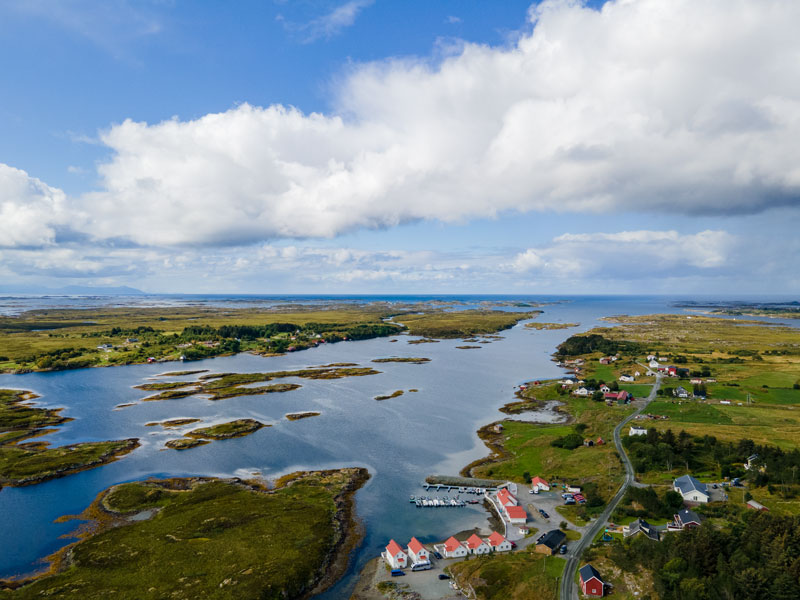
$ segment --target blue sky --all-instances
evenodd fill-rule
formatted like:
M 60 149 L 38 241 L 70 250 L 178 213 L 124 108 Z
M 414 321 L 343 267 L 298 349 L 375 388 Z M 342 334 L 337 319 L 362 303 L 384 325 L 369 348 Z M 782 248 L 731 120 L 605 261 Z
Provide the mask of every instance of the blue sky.
M 166 1 L 9 0 L 0 9 L 0 289 L 71 285 L 127 285 L 155 292 L 343 293 L 398 292 L 587 293 L 797 293 L 800 289 L 798 229 L 800 97 L 798 65 L 784 59 L 800 51 L 791 27 L 800 10 L 791 0 L 746 1 L 637 0 L 583 3 L 554 0 L 535 5 L 527 2 L 340 0 L 205 2 Z

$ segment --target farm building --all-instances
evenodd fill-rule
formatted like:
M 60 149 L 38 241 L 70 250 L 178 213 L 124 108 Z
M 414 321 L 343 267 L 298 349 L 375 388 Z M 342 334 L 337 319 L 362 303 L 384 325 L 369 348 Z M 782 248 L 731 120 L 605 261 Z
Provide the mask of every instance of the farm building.
M 602 597 L 604 594 L 604 588 L 605 584 L 602 579 L 599 572 L 590 564 L 587 564 L 579 569 L 580 585 L 582 591 L 584 595 L 594 597 Z

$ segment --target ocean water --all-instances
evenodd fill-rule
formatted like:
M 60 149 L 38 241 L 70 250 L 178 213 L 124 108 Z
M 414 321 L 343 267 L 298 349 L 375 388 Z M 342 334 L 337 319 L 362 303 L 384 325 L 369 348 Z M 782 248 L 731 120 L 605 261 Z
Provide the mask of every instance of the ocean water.
M 245 354 L 186 363 L 170 363 L 17 375 L 0 375 L 0 387 L 32 390 L 40 395 L 39 405 L 64 408 L 63 415 L 75 418 L 44 439 L 56 446 L 75 442 L 139 437 L 143 446 L 110 465 L 36 485 L 0 490 L 0 578 L 28 573 L 42 567 L 41 559 L 68 542 L 60 537 L 74 530 L 77 522 L 53 523 L 60 515 L 80 513 L 101 490 L 117 483 L 152 477 L 205 475 L 250 477 L 254 472 L 270 478 L 297 470 L 363 466 L 373 475 L 356 496 L 358 514 L 367 528 L 364 543 L 355 551 L 348 574 L 321 599 L 348 598 L 361 566 L 379 553 L 390 537 L 404 543 L 414 535 L 424 542 L 439 541 L 461 530 L 488 525 L 483 508 L 418 509 L 408 502 L 409 495 L 422 493 L 421 483 L 429 474 L 456 474 L 466 464 L 487 453 L 475 432 L 481 426 L 505 416 L 497 409 L 513 399 L 513 388 L 524 381 L 561 375 L 550 357 L 556 346 L 570 335 L 596 326 L 600 317 L 617 314 L 645 314 L 684 311 L 672 306 L 673 300 L 661 297 L 584 297 L 580 298 L 480 297 L 436 297 L 474 307 L 490 301 L 551 301 L 536 320 L 581 323 L 576 329 L 537 331 L 518 326 L 499 334 L 504 337 L 475 350 L 459 350 L 460 339 L 411 346 L 408 336 L 332 344 L 279 357 L 261 357 Z M 149 393 L 132 388 L 167 370 L 208 369 L 213 372 L 259 372 L 302 368 L 334 362 L 353 362 L 382 371 L 378 375 L 330 380 L 297 380 L 303 387 L 291 392 L 233 398 L 214 402 L 198 397 L 146 403 L 138 402 Z M 249 417 L 273 425 L 246 437 L 213 443 L 182 452 L 162 449 L 165 441 L 199 424 L 171 432 L 144 423 L 180 417 L 202 418 L 205 424 Z M 27 307 L 92 306 L 122 299 L 38 299 L 29 299 Z M 287 298 L 192 297 L 188 301 L 219 305 L 280 302 Z M 392 356 L 420 356 L 432 359 L 426 364 L 391 363 L 373 364 L 371 359 Z M 283 418 L 287 412 L 318 411 L 322 416 L 291 422 Z M 0 310 L 18 310 L 23 299 L 1 299 Z M 375 396 L 405 389 L 403 397 L 375 402 Z M 303 297 L 291 301 L 342 302 L 343 298 Z M 148 301 L 181 304 L 187 300 L 161 297 Z M 409 297 L 386 297 L 379 299 L 404 303 Z M 346 298 L 351 302 L 373 301 L 376 297 Z M 116 405 L 130 401 L 136 405 L 115 410 Z

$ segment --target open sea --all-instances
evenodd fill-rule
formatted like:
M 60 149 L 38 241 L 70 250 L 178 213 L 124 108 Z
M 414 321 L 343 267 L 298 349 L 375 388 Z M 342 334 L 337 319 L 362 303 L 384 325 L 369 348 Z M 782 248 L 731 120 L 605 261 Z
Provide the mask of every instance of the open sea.
M 601 324 L 600 317 L 623 314 L 684 313 L 675 303 L 689 298 L 645 297 L 441 296 L 170 296 L 116 297 L 0 297 L 0 315 L 14 315 L 29 309 L 199 305 L 241 307 L 273 306 L 288 302 L 309 304 L 378 301 L 396 303 L 439 301 L 460 303 L 455 309 L 483 307 L 502 301 L 504 310 L 531 310 L 508 305 L 514 302 L 546 302 L 537 321 L 581 323 L 577 328 L 548 331 L 527 330 L 521 323 L 477 350 L 459 350 L 462 340 L 443 340 L 438 343 L 410 345 L 408 335 L 326 345 L 274 358 L 242 354 L 187 363 L 167 363 L 0 376 L 0 387 L 31 390 L 39 394 L 38 405 L 64 408 L 63 415 L 74 419 L 43 439 L 55 446 L 78 442 L 139 437 L 143 446 L 114 463 L 33 486 L 0 490 L 0 577 L 18 576 L 42 568 L 42 559 L 70 541 L 62 538 L 75 529 L 77 522 L 54 523 L 62 515 L 79 513 L 104 489 L 114 484 L 151 477 L 190 476 L 250 477 L 254 472 L 270 479 L 292 471 L 363 466 L 373 475 L 357 495 L 357 512 L 367 528 L 364 543 L 355 551 L 348 574 L 320 599 L 348 598 L 361 568 L 393 537 L 403 544 L 415 535 L 424 543 L 441 540 L 461 530 L 487 526 L 487 515 L 479 505 L 448 509 L 418 509 L 408 501 L 410 494 L 422 494 L 421 482 L 430 474 L 457 474 L 464 465 L 488 453 L 476 434 L 478 427 L 504 417 L 497 409 L 513 399 L 514 387 L 531 379 L 556 377 L 563 373 L 550 358 L 557 345 L 569 336 Z M 300 390 L 259 396 L 244 396 L 213 402 L 199 396 L 159 402 L 139 402 L 149 393 L 132 388 L 167 370 L 207 369 L 213 372 L 260 372 L 306 368 L 336 362 L 351 362 L 378 368 L 380 375 L 332 380 L 299 380 Z M 201 424 L 167 432 L 145 423 L 180 417 L 199 417 L 206 424 L 248 417 L 273 425 L 246 437 L 217 442 L 182 452 L 163 449 L 165 441 Z M 391 356 L 431 358 L 427 364 L 392 363 L 372 364 L 371 359 Z M 318 411 L 322 416 L 291 422 L 283 418 L 287 412 Z M 404 396 L 378 402 L 373 397 L 405 389 Z M 799 326 L 800 320 L 785 320 L 786 325 Z M 133 402 L 133 406 L 115 410 L 116 405 Z

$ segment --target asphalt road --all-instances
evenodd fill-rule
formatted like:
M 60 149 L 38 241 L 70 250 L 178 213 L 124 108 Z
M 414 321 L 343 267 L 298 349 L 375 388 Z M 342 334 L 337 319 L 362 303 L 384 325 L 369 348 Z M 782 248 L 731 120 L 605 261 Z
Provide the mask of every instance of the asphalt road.
M 657 375 L 650 394 L 643 405 L 637 410 L 617 425 L 614 431 L 614 443 L 625 468 L 626 474 L 624 482 L 616 494 L 599 517 L 586 531 L 579 541 L 570 545 L 566 558 L 566 565 L 562 575 L 560 587 L 560 600 L 578 600 L 578 587 L 574 581 L 576 572 L 580 563 L 580 558 L 583 552 L 593 541 L 596 536 L 606 525 L 610 516 L 621 500 L 629 486 L 635 483 L 635 473 L 632 465 L 621 443 L 621 431 L 627 424 L 643 411 L 654 398 L 661 384 L 661 375 Z

